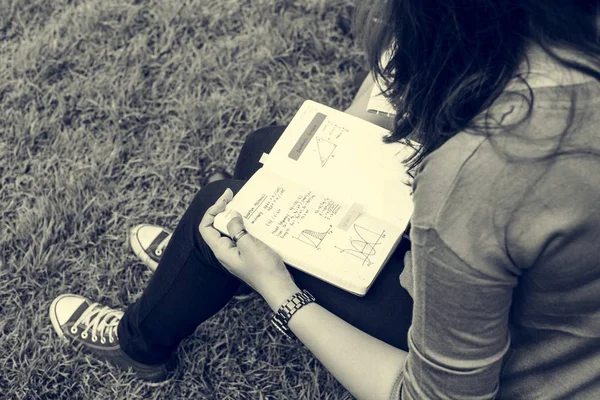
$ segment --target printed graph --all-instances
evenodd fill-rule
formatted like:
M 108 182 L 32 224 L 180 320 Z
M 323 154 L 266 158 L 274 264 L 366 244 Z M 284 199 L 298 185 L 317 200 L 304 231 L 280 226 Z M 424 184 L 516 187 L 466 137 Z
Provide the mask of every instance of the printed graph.
M 370 266 L 372 262 L 370 258 L 376 254 L 375 246 L 379 245 L 382 238 L 385 238 L 385 230 L 378 232 L 373 231 L 359 225 L 355 224 L 353 226 L 355 232 L 359 239 L 354 239 L 350 238 L 350 248 L 343 249 L 336 246 L 335 247 L 339 249 L 341 253 L 348 254 L 358 258 L 362 261 L 362 265 L 366 265 Z
M 299 240 L 306 244 L 311 246 L 317 249 L 331 229 L 331 224 L 326 231 L 317 231 L 306 229 L 303 230 L 297 238 Z
M 322 167 L 324 167 L 338 145 L 328 140 L 318 137 L 316 139 L 317 149 L 319 154 L 320 160 Z

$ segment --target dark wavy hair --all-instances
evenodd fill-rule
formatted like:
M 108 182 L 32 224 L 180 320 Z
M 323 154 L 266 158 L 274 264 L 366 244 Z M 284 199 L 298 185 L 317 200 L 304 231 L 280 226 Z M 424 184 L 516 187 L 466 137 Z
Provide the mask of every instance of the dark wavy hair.
M 371 73 L 388 87 L 384 94 L 397 111 L 392 132 L 383 141 L 387 143 L 404 142 L 410 137 L 421 144 L 405 162 L 412 177 L 416 168 L 423 159 L 460 131 L 481 131 L 488 123 L 481 125 L 478 116 L 491 106 L 503 93 L 508 83 L 515 80 L 525 84 L 529 93 L 527 119 L 530 115 L 534 99 L 533 92 L 519 71 L 523 61 L 529 66 L 526 51 L 530 43 L 535 43 L 561 64 L 589 75 L 600 81 L 600 39 L 597 27 L 600 5 L 600 1 L 584 0 L 375 0 L 363 2 L 358 6 L 353 25 L 356 36 L 362 38 Z M 561 58 L 554 48 L 570 49 L 585 57 L 592 65 Z M 380 61 L 385 50 L 390 50 L 390 62 L 383 66 Z

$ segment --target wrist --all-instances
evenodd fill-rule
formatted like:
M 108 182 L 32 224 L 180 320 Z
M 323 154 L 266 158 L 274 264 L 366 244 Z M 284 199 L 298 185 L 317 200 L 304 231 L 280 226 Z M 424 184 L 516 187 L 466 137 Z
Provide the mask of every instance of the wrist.
M 272 311 L 275 312 L 280 308 L 289 297 L 301 291 L 291 277 L 276 280 L 269 283 L 262 289 L 258 291 L 268 304 Z

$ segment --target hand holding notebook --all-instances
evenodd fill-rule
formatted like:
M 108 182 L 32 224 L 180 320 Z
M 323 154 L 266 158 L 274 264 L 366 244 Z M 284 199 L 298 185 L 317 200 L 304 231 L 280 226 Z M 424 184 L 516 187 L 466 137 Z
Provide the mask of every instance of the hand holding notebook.
M 241 189 L 227 206 L 227 210 L 215 217 L 214 227 L 226 235 L 230 209 L 242 214 L 246 230 L 279 253 L 287 264 L 357 295 L 365 294 L 398 244 L 412 214 L 412 200 L 409 187 L 404 184 L 408 177 L 401 161 L 413 152 L 409 146 L 397 143 L 385 144 L 380 140 L 389 131 L 360 119 L 311 101 L 306 100 L 270 153 L 261 159 L 263 165 Z

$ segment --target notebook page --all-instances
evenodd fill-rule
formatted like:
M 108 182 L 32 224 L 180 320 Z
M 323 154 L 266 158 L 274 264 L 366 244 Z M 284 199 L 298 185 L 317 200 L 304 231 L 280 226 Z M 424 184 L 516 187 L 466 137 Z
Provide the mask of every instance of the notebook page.
M 366 213 L 376 218 L 389 221 L 400 226 L 406 226 L 413 209 L 410 187 L 404 184 L 409 178 L 402 161 L 414 151 L 407 146 L 399 143 L 385 144 L 381 140 L 389 131 L 366 121 L 312 101 L 306 101 L 295 116 L 282 136 L 270 153 L 264 166 L 293 180 L 336 198 L 343 198 L 362 205 Z
M 325 195 L 305 186 L 289 180 L 265 168 L 261 168 L 242 188 L 227 206 L 225 212 L 218 215 L 214 223 L 215 228 L 227 235 L 227 223 L 231 217 L 229 210 L 235 210 L 242 214 L 246 229 L 281 255 L 285 262 L 312 275 L 359 295 L 365 293 L 400 240 L 404 227 L 398 227 L 382 220 L 363 214 L 343 229 L 339 227 L 352 204 Z

